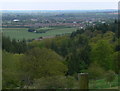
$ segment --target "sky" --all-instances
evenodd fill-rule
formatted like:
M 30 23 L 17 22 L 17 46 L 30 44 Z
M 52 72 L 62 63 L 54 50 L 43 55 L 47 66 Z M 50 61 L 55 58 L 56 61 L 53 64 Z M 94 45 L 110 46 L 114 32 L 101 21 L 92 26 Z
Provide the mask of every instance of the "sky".
M 0 9 L 3 10 L 96 10 L 100 9 L 98 10 L 105 9 L 118 9 L 118 4 L 119 0 L 0 0 L 0 7 L 1 5 Z

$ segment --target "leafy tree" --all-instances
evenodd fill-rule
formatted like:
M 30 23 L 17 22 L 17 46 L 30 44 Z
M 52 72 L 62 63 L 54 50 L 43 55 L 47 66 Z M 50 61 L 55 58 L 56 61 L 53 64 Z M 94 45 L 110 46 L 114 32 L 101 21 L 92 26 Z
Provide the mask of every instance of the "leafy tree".
M 89 55 L 89 54 L 91 50 L 90 46 L 89 46 L 87 38 L 84 36 L 79 36 L 81 35 L 77 36 L 77 37 L 78 38 L 74 39 L 73 43 L 74 42 L 71 48 L 74 49 L 70 51 L 70 55 L 69 53 L 67 57 L 66 56 L 66 60 L 68 63 L 68 74 L 70 75 L 81 72 L 81 70 L 86 69 L 88 66 L 90 62 Z
M 115 52 L 113 55 L 113 62 L 112 66 L 113 64 L 113 69 L 112 70 L 118 74 L 119 74 L 120 68 L 119 69 L 120 65 L 120 62 L 119 64 L 120 55 L 119 57 L 120 53 L 120 50 L 119 52 Z
M 20 79 L 21 81 L 20 76 L 21 73 L 19 69 L 20 69 L 20 59 L 22 56 L 23 55 L 15 54 L 8 53 L 4 51 L 2 53 L 2 71 L 3 75 L 2 73 L 3 78 L 2 76 L 3 82 L 2 81 L 3 88 L 15 88 L 20 86 Z
M 95 62 L 93 61 L 95 61 L 101 65 L 99 66 L 106 68 L 104 69 L 108 70 L 112 68 L 113 59 L 113 55 L 112 57 L 113 53 L 113 50 L 110 44 L 106 41 L 99 41 L 96 45 L 91 52 L 91 61 Z
M 29 27 L 28 32 L 33 32 L 37 30 L 34 28 L 30 28 Z
M 23 58 L 21 62 L 21 69 L 24 69 L 22 70 L 23 72 L 23 78 L 27 84 L 28 85 L 30 81 L 30 80 L 37 79 L 43 77 L 50 76 L 65 75 L 66 71 L 67 71 L 67 67 L 66 66 L 63 62 L 64 62 L 63 59 L 64 58 L 62 58 L 57 54 L 51 50 L 49 49 L 41 48 L 43 49 L 38 48 L 34 48 L 26 52 L 24 57 Z
M 25 53 L 28 49 L 28 47 L 25 39 L 23 39 L 23 40 L 19 42 L 19 53 L 18 51 L 19 55 L 21 53 Z
M 116 39 L 115 51 L 120 51 L 120 37 L 117 41 Z
M 12 51 L 13 47 L 13 46 L 9 37 L 2 36 L 2 49 L 8 51 L 8 52 L 12 52 L 13 50 Z
M 92 62 L 88 68 L 89 78 L 91 79 L 95 79 L 93 80 L 99 79 L 104 77 L 105 71 L 97 62 L 93 62 L 93 64 Z
M 18 46 L 19 46 L 16 40 L 14 38 L 11 42 L 13 46 L 13 51 L 11 52 L 15 53 L 18 52 Z
M 18 54 L 23 53 L 26 51 L 27 51 L 28 47 L 28 46 L 25 39 L 24 39 L 20 41 L 15 40 L 17 39 L 12 39 L 12 40 L 8 37 L 3 36 L 2 41 L 2 49 L 8 52 L 15 53 L 20 53 Z
M 78 35 L 78 34 L 82 34 L 86 31 L 83 29 L 77 29 L 77 31 L 72 32 L 72 35 L 71 33 L 70 38 L 72 38 Z
M 55 44 L 53 40 L 51 44 L 51 49 L 55 50 L 57 53 L 58 49 L 56 43 Z

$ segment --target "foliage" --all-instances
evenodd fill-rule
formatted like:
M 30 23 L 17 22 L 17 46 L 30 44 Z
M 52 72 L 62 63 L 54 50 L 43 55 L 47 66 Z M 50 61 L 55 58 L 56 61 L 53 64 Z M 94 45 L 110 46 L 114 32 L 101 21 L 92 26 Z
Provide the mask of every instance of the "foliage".
M 119 85 L 118 81 L 119 77 L 118 79 L 119 76 L 117 76 L 119 75 L 115 76 L 115 79 L 111 82 L 111 86 L 110 88 L 110 84 L 108 84 L 104 78 L 102 79 L 94 80 L 90 80 L 89 83 L 89 88 L 92 89 L 118 89 Z
M 22 53 L 21 55 L 17 54 L 14 54 L 8 53 L 4 51 L 3 50 L 2 57 L 2 65 L 3 63 L 2 67 L 3 66 L 2 70 L 3 74 L 1 75 L 3 75 L 2 80 L 3 80 L 2 84 L 3 88 L 14 88 L 20 85 L 20 79 L 21 81 L 20 76 L 21 72 L 20 71 L 20 58 L 22 57 Z
M 72 49 L 66 58 L 66 60 L 68 64 L 68 74 L 71 75 L 76 73 L 80 73 L 82 70 L 87 68 L 90 62 L 89 55 L 91 49 L 88 43 L 88 38 L 87 40 L 86 36 L 80 36 L 82 35 L 78 36 L 77 37 L 77 38 L 73 40 L 72 45 L 70 48 L 72 48 Z M 73 45 L 74 44 L 76 45 Z
M 77 81 L 72 77 L 68 76 L 69 77 L 63 76 L 55 76 L 51 77 L 43 77 L 39 79 L 36 79 L 34 85 L 33 83 L 33 87 L 35 87 L 35 89 L 63 89 L 68 88 L 66 89 L 74 88 Z
M 20 53 L 18 54 L 23 53 L 26 51 L 27 51 L 28 46 L 27 45 L 26 40 L 24 39 L 20 41 L 16 41 L 15 39 L 11 40 L 9 39 L 11 38 L 7 37 L 3 36 L 2 39 L 2 49 L 8 52 L 15 53 Z
M 30 28 L 29 27 L 28 32 L 35 32 L 35 28 Z
M 64 61 L 62 57 L 61 57 L 57 54 L 51 50 L 49 49 L 41 48 L 43 49 L 38 48 L 34 48 L 30 50 L 26 52 L 26 53 L 21 62 L 21 68 L 23 72 L 23 74 L 24 80 L 28 79 L 30 80 L 37 79 L 41 77 L 52 76 L 65 75 L 66 71 L 67 71 L 67 67 L 64 63 Z
M 104 77 L 105 71 L 97 62 L 94 62 L 93 64 L 92 62 L 88 68 L 89 78 L 91 79 L 95 79 L 93 80 L 99 79 Z
M 91 61 L 95 62 L 93 61 L 95 61 L 100 64 L 100 66 L 107 70 L 112 69 L 113 57 L 113 50 L 109 43 L 108 42 L 103 40 L 104 41 L 99 41 L 96 45 L 91 52 Z
M 117 41 L 116 39 L 115 50 L 116 51 L 120 51 L 120 37 Z
M 115 72 L 110 70 L 106 73 L 106 81 L 108 82 L 112 82 L 115 78 Z
M 113 62 L 112 66 L 113 64 L 113 69 L 112 69 L 115 73 L 119 74 L 120 68 L 119 69 L 120 65 L 119 61 L 120 57 L 119 54 L 120 56 L 120 51 L 116 52 L 113 54 Z
M 48 27 L 45 27 L 41 28 L 29 28 L 28 31 L 29 32 L 41 33 L 45 33 L 50 30 L 51 30 L 53 29 Z

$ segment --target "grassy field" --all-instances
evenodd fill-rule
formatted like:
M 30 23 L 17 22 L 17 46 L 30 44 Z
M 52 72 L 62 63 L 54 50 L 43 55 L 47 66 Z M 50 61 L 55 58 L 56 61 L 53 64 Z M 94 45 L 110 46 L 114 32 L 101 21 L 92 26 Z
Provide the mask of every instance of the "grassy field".
M 89 84 L 89 88 L 92 89 L 118 89 L 118 84 L 119 86 L 118 81 L 118 76 L 115 77 L 117 78 L 113 79 L 115 80 L 111 82 L 111 88 L 109 83 L 108 85 L 108 82 L 105 81 L 105 79 L 98 80 L 92 81 L 94 80 L 90 80 Z
M 29 29 L 27 28 L 3 28 L 3 35 L 8 36 L 13 39 L 13 38 L 17 39 L 21 39 L 20 40 L 24 38 L 25 39 L 33 39 L 41 37 L 52 36 L 61 35 L 62 34 L 71 33 L 77 29 L 73 28 L 67 28 L 59 29 L 55 29 L 48 31 L 45 33 L 35 33 L 26 31 Z

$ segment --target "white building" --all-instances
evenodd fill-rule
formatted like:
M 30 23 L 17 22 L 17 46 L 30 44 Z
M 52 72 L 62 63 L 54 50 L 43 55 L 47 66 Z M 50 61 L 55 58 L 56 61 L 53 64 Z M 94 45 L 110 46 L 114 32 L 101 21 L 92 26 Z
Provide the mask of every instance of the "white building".
M 21 20 L 17 19 L 12 20 L 15 22 L 19 22 Z

